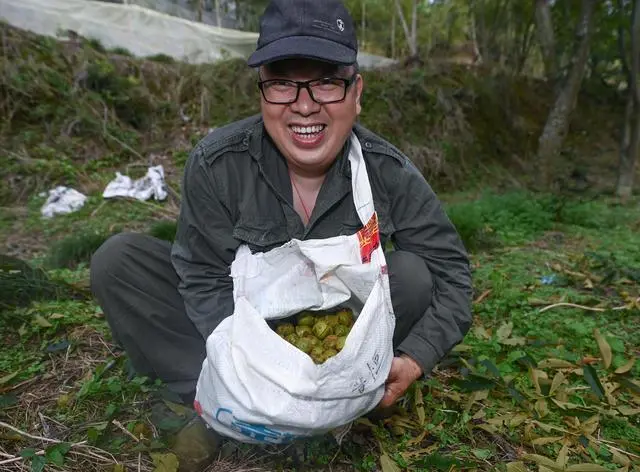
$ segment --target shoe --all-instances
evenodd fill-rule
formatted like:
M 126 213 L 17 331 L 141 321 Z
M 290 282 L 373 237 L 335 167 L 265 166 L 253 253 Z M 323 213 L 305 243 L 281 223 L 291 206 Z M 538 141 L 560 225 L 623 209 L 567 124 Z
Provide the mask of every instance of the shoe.
M 159 431 L 170 452 L 177 456 L 179 463 L 178 472 L 199 472 L 216 459 L 220 451 L 222 441 L 222 437 L 213 430 L 209 428 L 193 407 L 193 403 L 187 403 L 184 397 L 164 389 L 156 393 L 155 397 L 152 401 L 150 420 Z
M 222 437 L 213 430 L 209 428 L 201 417 L 196 415 L 177 433 L 170 444 L 170 450 L 179 458 L 179 472 L 199 472 L 216 460 L 219 454 L 222 443 Z

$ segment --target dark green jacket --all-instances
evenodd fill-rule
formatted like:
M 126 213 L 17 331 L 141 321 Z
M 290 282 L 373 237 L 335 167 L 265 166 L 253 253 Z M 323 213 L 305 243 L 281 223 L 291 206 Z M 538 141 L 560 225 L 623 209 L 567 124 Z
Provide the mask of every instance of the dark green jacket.
M 348 159 L 348 142 L 331 168 L 318 196 L 307 228 L 293 208 L 292 190 L 285 161 L 264 129 L 261 116 L 254 116 L 214 130 L 197 144 L 190 155 L 184 170 L 181 208 L 176 239 L 172 252 L 172 260 L 181 281 L 180 288 L 188 315 L 205 339 L 224 318 L 232 314 L 234 307 L 230 267 L 239 244 L 246 244 L 254 251 L 267 251 L 295 238 L 303 240 L 354 234 L 361 226 L 351 195 L 350 166 Z M 468 257 L 456 231 L 444 212 L 440 202 L 424 178 L 407 157 L 389 143 L 356 123 L 354 131 L 360 140 L 372 188 L 375 208 L 378 214 L 382 245 L 391 241 L 397 249 L 409 251 L 423 258 L 432 274 L 434 284 L 433 303 L 398 349 L 417 359 L 427 375 L 441 358 L 462 339 L 470 327 L 472 287 Z

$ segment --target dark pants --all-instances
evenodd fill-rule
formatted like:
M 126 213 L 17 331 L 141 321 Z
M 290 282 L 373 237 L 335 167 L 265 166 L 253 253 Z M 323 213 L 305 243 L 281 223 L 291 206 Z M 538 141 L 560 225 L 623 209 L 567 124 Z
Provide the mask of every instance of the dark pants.
M 185 313 L 183 300 L 177 289 L 178 277 L 170 261 L 170 243 L 141 234 L 131 233 L 122 233 L 112 237 L 102 245 L 91 260 L 91 289 L 102 309 L 113 334 L 114 340 L 124 348 L 136 373 L 155 379 L 160 378 L 171 391 L 181 396 L 188 402 L 193 396 L 203 361 L 206 356 L 205 341 Z M 392 303 L 396 317 L 396 326 L 393 342 L 395 348 L 407 335 L 414 323 L 421 317 L 431 302 L 432 278 L 425 263 L 418 257 L 408 252 L 394 251 L 386 255 L 389 272 Z

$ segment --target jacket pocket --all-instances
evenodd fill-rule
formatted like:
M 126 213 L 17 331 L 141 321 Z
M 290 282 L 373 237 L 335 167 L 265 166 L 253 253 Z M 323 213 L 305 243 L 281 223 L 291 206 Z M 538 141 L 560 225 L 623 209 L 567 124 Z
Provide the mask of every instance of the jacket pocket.
M 252 252 L 266 252 L 289 241 L 290 239 L 285 223 L 279 224 L 271 219 L 266 219 L 253 218 L 249 219 L 242 219 L 234 226 L 233 237 L 247 245 Z

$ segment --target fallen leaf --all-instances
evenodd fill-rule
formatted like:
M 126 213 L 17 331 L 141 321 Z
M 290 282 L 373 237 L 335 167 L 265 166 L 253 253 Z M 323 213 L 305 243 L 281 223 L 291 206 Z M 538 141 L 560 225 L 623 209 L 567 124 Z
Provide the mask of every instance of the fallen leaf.
M 452 352 L 469 352 L 473 350 L 474 349 L 470 346 L 463 344 L 457 344 L 452 350 Z
M 503 345 L 514 346 L 521 345 L 525 345 L 526 343 L 526 339 L 522 337 L 510 337 L 510 338 L 503 340 L 502 343 Z
M 581 432 L 586 436 L 594 435 L 593 434 L 598 428 L 600 419 L 599 415 L 595 415 L 584 421 L 581 425 Z
M 113 471 L 114 472 L 125 472 L 125 469 L 123 464 L 114 464 Z
M 539 362 L 537 367 L 541 368 L 562 369 L 567 368 L 574 368 L 576 365 L 566 360 L 551 358 L 550 359 L 546 359 Z
M 583 367 L 584 378 L 590 386 L 592 390 L 600 400 L 605 397 L 605 392 L 603 387 L 598 377 L 596 370 L 590 365 L 588 364 Z
M 406 459 L 418 456 L 426 456 L 431 454 L 439 448 L 439 446 L 437 443 L 428 447 L 413 451 L 408 451 L 401 453 L 402 457 Z
M 587 278 L 584 283 L 584 287 L 587 289 L 593 289 L 594 287 L 593 282 L 588 278 Z
M 380 463 L 382 472 L 401 472 L 400 468 L 394 460 L 390 458 L 388 454 L 386 452 L 380 456 Z
M 419 384 L 416 383 L 415 391 L 414 392 L 415 406 L 419 421 L 420 426 L 424 426 L 425 422 L 425 414 L 423 394 Z
M 541 387 L 540 384 L 540 380 L 543 379 L 548 378 L 547 374 L 543 371 L 538 369 L 531 369 L 530 372 L 530 377 L 535 388 L 535 390 L 538 395 L 542 395 Z
M 611 348 L 609 344 L 604 337 L 597 328 L 594 331 L 594 336 L 596 340 L 601 353 L 605 369 L 607 369 L 610 367 L 612 360 L 612 353 Z
M 534 439 L 531 442 L 532 445 L 537 446 L 541 446 L 558 442 L 562 441 L 564 438 L 563 436 L 559 436 L 557 437 L 542 437 Z
M 478 339 L 483 339 L 487 340 L 491 338 L 491 334 L 487 329 L 482 326 L 477 326 L 473 328 L 473 332 Z
M 640 395 L 640 382 L 625 378 L 621 378 L 617 379 L 620 384 L 630 390 L 636 395 Z
M 528 415 L 524 413 L 519 413 L 514 416 L 508 423 L 510 427 L 516 427 L 520 425 L 529 418 L 529 415 Z
M 569 444 L 565 443 L 559 452 L 556 460 L 556 464 L 563 469 L 565 468 L 568 462 L 568 445 Z
M 617 374 L 623 374 L 628 372 L 633 368 L 636 361 L 635 359 L 630 359 L 628 362 L 621 366 L 617 368 L 614 372 Z
M 617 407 L 618 410 L 622 415 L 627 416 L 634 416 L 638 414 L 640 414 L 640 408 L 634 408 L 624 405 L 622 405 Z
M 491 294 L 492 290 L 491 289 L 487 289 L 489 290 L 484 291 L 480 296 L 476 298 L 473 303 L 475 304 L 479 304 L 480 303 Z
M 559 468 L 553 460 L 547 457 L 536 454 L 526 454 L 522 456 L 522 459 L 531 461 L 548 468 L 552 470 L 557 470 L 559 471 L 563 469 Z
M 33 323 L 37 325 L 44 328 L 53 326 L 49 321 L 45 319 L 42 315 L 39 314 L 34 317 Z
M 548 405 L 545 399 L 540 399 L 536 402 L 535 407 L 535 409 L 539 415 L 543 418 L 548 415 L 549 411 Z
M 13 373 L 12 373 L 0 378 L 0 386 L 1 386 L 8 383 L 20 373 L 20 371 L 19 370 Z
M 523 462 L 513 462 L 506 464 L 506 468 L 507 472 L 527 472 L 527 469 Z
M 513 323 L 511 322 L 504 322 L 497 331 L 496 334 L 497 338 L 499 342 L 502 341 L 506 340 L 511 335 L 513 328 Z
M 554 377 L 550 388 L 549 395 L 553 395 L 560 386 L 564 383 L 566 379 L 563 373 L 561 372 L 557 372 Z
M 568 466 L 565 470 L 567 472 L 609 472 L 609 469 L 599 465 L 595 464 L 585 463 L 577 464 Z
M 496 426 L 489 424 L 481 424 L 474 427 L 481 429 L 492 434 L 496 434 L 498 433 L 498 429 Z
M 475 457 L 481 460 L 485 460 L 491 457 L 492 453 L 490 449 L 473 449 L 471 452 L 473 453 Z
M 589 365 L 597 363 L 600 359 L 601 358 L 590 356 L 585 356 L 581 359 L 580 363 L 584 365 Z
M 175 454 L 171 453 L 162 454 L 160 453 L 149 453 L 152 459 L 155 466 L 154 472 L 177 472 L 178 470 L 179 462 L 178 458 Z
M 411 439 L 407 441 L 407 446 L 412 446 L 418 444 L 420 444 L 427 435 L 429 433 L 425 430 L 418 436 Z
M 613 462 L 619 465 L 625 466 L 629 466 L 631 462 L 629 458 L 625 455 L 614 449 L 610 449 L 610 451 L 613 457 Z
M 52 320 L 61 319 L 65 317 L 63 314 L 58 313 L 54 313 L 50 315 L 49 318 L 50 319 Z
M 18 329 L 18 333 L 21 337 L 26 335 L 28 331 L 27 332 L 26 324 L 22 324 L 20 328 Z
M 550 302 L 546 300 L 540 299 L 533 297 L 531 298 L 530 298 L 526 301 L 532 306 L 545 306 L 550 304 Z

